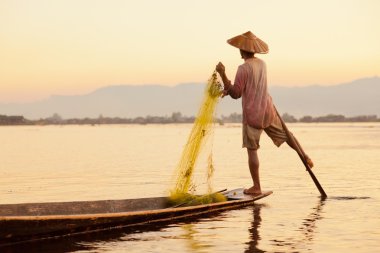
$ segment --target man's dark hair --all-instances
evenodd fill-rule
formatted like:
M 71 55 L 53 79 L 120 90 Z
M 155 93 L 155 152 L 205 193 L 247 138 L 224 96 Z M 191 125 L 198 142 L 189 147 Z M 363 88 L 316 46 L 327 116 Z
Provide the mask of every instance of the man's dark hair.
M 241 55 L 245 54 L 243 55 L 246 56 L 248 58 L 252 58 L 253 57 L 255 53 L 246 51 L 241 49 L 240 48 Z

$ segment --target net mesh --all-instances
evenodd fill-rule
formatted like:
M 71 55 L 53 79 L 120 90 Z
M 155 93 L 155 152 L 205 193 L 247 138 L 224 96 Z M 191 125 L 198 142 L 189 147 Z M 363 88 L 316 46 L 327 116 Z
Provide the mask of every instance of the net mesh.
M 207 83 L 201 105 L 186 144 L 183 150 L 182 155 L 175 171 L 175 183 L 174 187 L 170 192 L 169 201 L 170 205 L 190 205 L 205 204 L 215 202 L 226 201 L 224 195 L 217 193 L 212 193 L 212 189 L 211 180 L 215 169 L 214 168 L 212 160 L 212 153 L 211 151 L 208 158 L 207 173 L 207 179 L 208 193 L 204 195 L 192 195 L 195 191 L 195 187 L 192 181 L 195 166 L 199 155 L 207 141 L 211 139 L 213 135 L 213 131 L 215 114 L 215 110 L 220 98 L 221 90 L 221 85 L 217 78 L 216 72 L 214 71 Z

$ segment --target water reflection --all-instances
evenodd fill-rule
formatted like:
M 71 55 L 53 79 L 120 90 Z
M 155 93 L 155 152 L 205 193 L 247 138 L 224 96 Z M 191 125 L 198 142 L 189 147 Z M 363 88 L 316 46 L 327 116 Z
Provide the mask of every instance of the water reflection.
M 82 252 L 101 252 L 100 248 L 107 244 L 117 243 L 129 240 L 124 237 L 130 234 L 137 234 L 146 232 L 159 231 L 168 226 L 159 226 L 153 224 L 149 226 L 143 226 L 136 228 L 127 228 L 113 229 L 89 233 L 79 234 L 47 239 L 34 242 L 30 242 L 6 246 L 0 246 L 0 253 L 16 253 L 20 252 L 37 253 L 65 253 L 81 251 Z
M 271 240 L 273 246 L 281 248 L 281 251 L 288 252 L 288 250 L 283 250 L 288 248 L 292 252 L 297 249 L 297 251 L 301 249 L 310 250 L 317 228 L 317 221 L 323 219 L 322 213 L 322 209 L 325 204 L 326 199 L 322 198 L 317 202 L 316 207 L 312 208 L 312 212 L 305 218 L 303 220 L 301 224 L 296 231 L 302 232 L 299 235 L 298 233 L 291 237 L 286 238 L 283 240 L 275 239 Z
M 318 201 L 316 207 L 313 208 L 311 213 L 304 220 L 300 228 L 299 229 L 302 233 L 304 239 L 301 241 L 311 241 L 314 239 L 314 235 L 317 228 L 316 224 L 319 219 L 320 221 L 323 217 L 321 214 L 322 210 L 322 206 L 323 207 L 325 203 L 325 199 L 320 199 L 322 200 Z
M 257 204 L 259 205 L 253 205 L 253 217 L 252 221 L 251 226 L 249 229 L 250 242 L 247 243 L 248 247 L 245 251 L 245 253 L 256 253 L 265 252 L 257 247 L 258 243 L 261 239 L 259 232 L 259 228 L 261 224 L 262 219 L 260 214 L 261 210 L 261 209 L 264 205 Z
M 37 253 L 64 253 L 80 251 L 87 251 L 95 249 L 94 246 L 78 243 L 79 237 L 72 238 L 66 237 L 68 238 L 61 238 L 35 242 L 25 243 L 7 246 L 0 246 L 0 253 L 16 253 L 20 252 Z M 84 238 L 82 238 L 82 240 L 87 240 Z M 87 241 L 89 241 L 88 237 Z
M 188 249 L 189 247 L 189 252 L 201 252 L 205 247 L 205 245 L 200 242 L 200 241 L 196 239 L 196 235 L 200 233 L 196 230 L 194 223 L 188 223 L 190 224 L 186 224 L 182 225 L 182 230 L 183 228 L 184 232 L 183 238 L 185 239 Z

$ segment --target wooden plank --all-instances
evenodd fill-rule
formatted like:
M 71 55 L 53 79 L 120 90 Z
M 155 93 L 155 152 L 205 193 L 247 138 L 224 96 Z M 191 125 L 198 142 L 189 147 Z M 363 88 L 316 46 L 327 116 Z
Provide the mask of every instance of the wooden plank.
M 265 191 L 261 193 L 263 194 L 256 195 L 244 194 L 244 188 L 239 188 L 233 190 L 224 192 L 223 194 L 230 200 L 257 200 L 262 198 L 268 196 L 274 192 L 271 191 Z

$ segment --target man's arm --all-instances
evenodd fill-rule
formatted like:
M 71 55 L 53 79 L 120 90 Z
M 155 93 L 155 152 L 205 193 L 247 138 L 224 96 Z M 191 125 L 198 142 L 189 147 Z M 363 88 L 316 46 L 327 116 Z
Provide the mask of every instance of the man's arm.
M 227 78 L 224 65 L 220 62 L 219 62 L 216 67 L 216 70 L 219 74 L 221 78 L 224 85 L 223 95 L 230 95 L 232 98 L 237 99 L 241 97 L 241 89 L 239 85 L 232 85 L 230 80 Z

